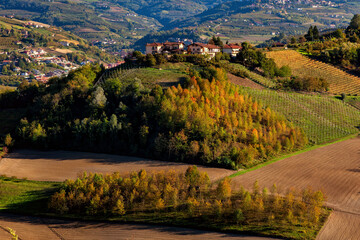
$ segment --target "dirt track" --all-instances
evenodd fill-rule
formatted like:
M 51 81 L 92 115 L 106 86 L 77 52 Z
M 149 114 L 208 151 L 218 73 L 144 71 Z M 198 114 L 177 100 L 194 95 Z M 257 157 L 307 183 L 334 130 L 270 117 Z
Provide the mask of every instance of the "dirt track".
M 256 237 L 250 236 L 241 236 L 233 234 L 219 233 L 183 228 L 152 225 L 134 224 L 118 224 L 94 222 L 86 222 L 58 220 L 33 217 L 27 217 L 12 215 L 0 215 L 0 239 L 11 239 L 10 235 L 5 229 L 9 227 L 17 232 L 20 240 L 47 240 L 51 239 L 72 240 L 88 240 L 133 239 L 162 239 L 160 240 L 171 239 L 187 240 L 194 239 L 202 239 L 213 240 L 218 239 L 241 240 L 264 240 L 269 238 Z
M 63 181 L 66 179 L 73 179 L 77 177 L 79 173 L 86 171 L 87 172 L 107 173 L 118 172 L 123 174 L 144 169 L 149 172 L 173 169 L 180 171 L 185 171 L 189 164 L 159 161 L 155 161 L 139 158 L 114 155 L 77 152 L 59 151 L 44 152 L 29 150 L 18 150 L 0 161 L 0 174 L 4 174 L 8 176 L 15 176 L 21 178 L 26 178 L 30 180 L 45 181 Z M 218 168 L 211 168 L 199 166 L 199 170 L 207 172 L 211 180 L 220 179 L 233 173 L 235 171 Z
M 303 189 L 309 186 L 316 190 L 322 190 L 327 196 L 326 204 L 336 210 L 335 211 L 323 229 L 317 239 L 360 239 L 359 228 L 360 224 L 360 137 L 348 140 L 304 153 L 298 155 L 272 164 L 252 172 L 237 177 L 233 179 L 233 184 L 236 189 L 240 184 L 247 188 L 251 188 L 254 182 L 258 180 L 261 186 L 271 187 L 273 183 L 276 183 L 280 191 L 284 191 L 290 187 L 294 187 L 297 189 Z M 350 238 L 343 237 L 348 235 Z

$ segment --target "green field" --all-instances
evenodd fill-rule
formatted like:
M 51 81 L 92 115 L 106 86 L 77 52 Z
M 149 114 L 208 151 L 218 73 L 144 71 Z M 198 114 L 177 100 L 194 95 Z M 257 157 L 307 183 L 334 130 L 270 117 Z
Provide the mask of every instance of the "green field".
M 310 144 L 315 145 L 335 140 L 359 132 L 360 122 L 360 111 L 357 109 L 335 98 L 316 94 L 310 95 L 270 90 L 258 90 L 246 88 L 242 88 L 242 91 L 252 96 L 264 105 L 267 106 L 283 115 L 291 122 L 295 125 L 302 128 L 307 136 Z
M 49 195 L 56 191 L 59 187 L 59 183 L 47 182 L 42 182 L 23 180 L 17 179 L 14 177 L 0 176 L 0 211 L 6 211 L 17 212 L 22 213 L 35 214 L 43 212 L 48 200 Z
M 159 84 L 164 87 L 168 87 L 171 86 L 176 85 L 187 76 L 188 76 L 187 72 L 190 65 L 185 63 L 177 63 L 173 64 L 168 63 L 160 65 L 155 68 L 146 67 L 148 68 L 140 68 L 110 71 L 105 75 L 105 79 L 110 78 L 116 78 L 120 81 L 126 82 L 131 81 L 135 79 L 139 79 L 144 86 L 149 86 L 155 84 Z

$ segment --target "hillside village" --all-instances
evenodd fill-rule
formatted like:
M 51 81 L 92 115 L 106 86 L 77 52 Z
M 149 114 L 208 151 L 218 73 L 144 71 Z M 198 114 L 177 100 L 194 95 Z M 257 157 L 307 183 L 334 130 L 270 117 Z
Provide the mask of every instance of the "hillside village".
M 12 16 L 4 16 L 0 18 L 0 84 L 6 81 L 8 85 L 17 86 L 22 80 L 46 82 L 51 78 L 66 75 L 72 70 L 74 70 L 86 64 L 101 61 L 98 57 L 94 59 L 94 55 L 100 56 L 102 54 L 108 54 L 99 49 L 85 44 L 82 39 L 65 32 L 61 29 L 42 23 L 31 21 L 22 21 L 17 19 Z M 118 60 L 111 63 L 102 62 L 105 68 L 111 68 L 123 63 Z M 93 54 L 86 54 L 88 50 Z
M 221 52 L 228 54 L 232 57 L 236 57 L 236 56 L 242 48 L 240 44 L 227 44 L 222 47 L 212 44 L 206 44 L 197 42 L 190 44 L 186 46 L 183 42 L 167 42 L 163 43 L 150 43 L 146 44 L 146 54 L 194 54 L 207 55 L 211 58 L 215 57 L 216 54 Z

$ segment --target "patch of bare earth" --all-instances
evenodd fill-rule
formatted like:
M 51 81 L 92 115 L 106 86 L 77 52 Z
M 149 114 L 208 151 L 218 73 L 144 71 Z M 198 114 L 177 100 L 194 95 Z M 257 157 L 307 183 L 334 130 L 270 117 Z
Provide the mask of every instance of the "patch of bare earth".
M 240 86 L 247 87 L 254 89 L 258 89 L 260 90 L 265 88 L 259 84 L 256 83 L 251 80 L 246 78 L 242 78 L 229 73 L 227 75 L 230 82 L 232 82 L 232 83 Z
M 4 174 L 8 176 L 15 176 L 21 178 L 26 178 L 30 180 L 45 181 L 63 181 L 66 179 L 73 179 L 77 177 L 79 173 L 85 172 L 108 173 L 118 172 L 124 174 L 143 169 L 149 172 L 163 171 L 173 169 L 177 171 L 185 171 L 191 164 L 160 161 L 154 161 L 146 159 L 133 157 L 103 154 L 63 151 L 55 151 L 45 152 L 29 150 L 18 150 L 0 161 L 0 174 Z M 216 180 L 227 176 L 235 172 L 234 171 L 220 168 L 215 168 L 198 166 L 200 171 L 206 171 L 209 175 L 211 181 Z
M 143 224 L 122 224 L 114 223 L 92 222 L 69 221 L 43 218 L 20 216 L 5 214 L 0 215 L 0 239 L 11 239 L 10 235 L 5 229 L 9 227 L 14 230 L 21 240 L 46 240 L 50 239 L 73 240 L 103 240 L 114 239 L 121 240 L 136 239 L 140 240 L 145 239 L 157 239 L 162 240 L 169 239 L 180 240 L 203 239 L 214 240 L 218 239 L 241 240 L 265 240 L 269 238 L 212 232 L 185 228 Z
M 59 48 L 55 49 L 55 51 L 63 54 L 72 53 L 73 51 L 69 49 L 62 49 Z
M 251 188 L 254 182 L 258 180 L 260 185 L 270 188 L 274 182 L 277 184 L 279 190 L 284 193 L 286 189 L 293 187 L 297 189 L 303 189 L 310 186 L 316 190 L 322 190 L 327 196 L 326 204 L 335 210 L 320 233 L 317 239 L 360 239 L 360 231 L 359 233 L 360 220 L 360 137 L 348 140 L 323 147 L 279 161 L 259 169 L 234 178 L 233 181 L 234 189 L 241 185 L 247 188 Z M 350 236 L 348 238 L 343 236 Z

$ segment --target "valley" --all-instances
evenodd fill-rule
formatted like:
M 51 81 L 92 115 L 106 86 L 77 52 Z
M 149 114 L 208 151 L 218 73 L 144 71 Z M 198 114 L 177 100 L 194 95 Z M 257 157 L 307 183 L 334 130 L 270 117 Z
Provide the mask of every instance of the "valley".
M 148 0 L 90 0 L 0 0 L 0 238 L 9 239 L 238 239 L 303 239 L 338 240 L 357 239 L 359 235 L 360 213 L 359 183 L 360 135 L 360 15 L 360 5 L 357 1 L 283 0 L 233 0 L 229 1 L 189 0 L 178 1 Z

